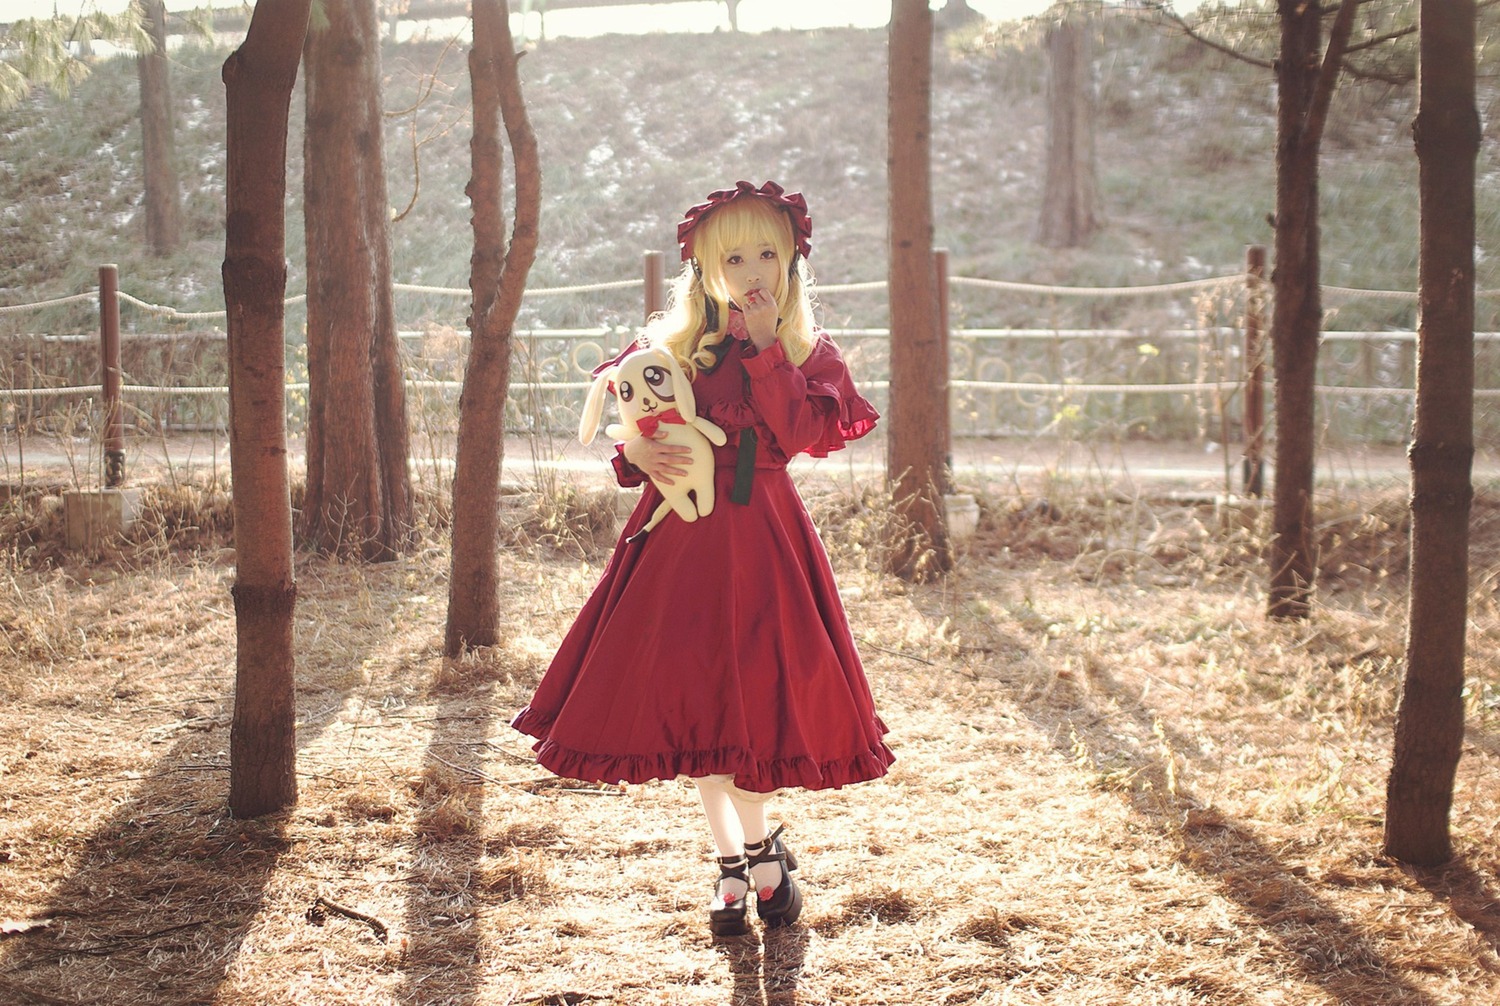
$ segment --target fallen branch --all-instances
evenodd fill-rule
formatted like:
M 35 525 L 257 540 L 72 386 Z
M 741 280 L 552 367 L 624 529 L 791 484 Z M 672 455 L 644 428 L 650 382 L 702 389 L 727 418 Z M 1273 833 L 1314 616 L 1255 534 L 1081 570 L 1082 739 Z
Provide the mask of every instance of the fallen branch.
M 369 926 L 377 939 L 383 943 L 387 942 L 389 934 L 387 925 L 377 918 L 331 901 L 319 896 L 306 913 L 307 920 L 314 925 L 322 926 L 326 920 L 328 912 L 364 923 Z
M 627 790 L 621 785 L 604 785 L 601 789 L 598 785 L 556 776 L 545 776 L 507 784 L 514 786 L 534 795 L 543 790 L 553 789 L 576 795 L 623 796 Z
M 935 662 L 907 651 L 888 648 L 877 645 L 867 641 L 860 641 L 858 645 L 863 649 L 869 649 L 912 660 L 928 666 L 936 666 Z

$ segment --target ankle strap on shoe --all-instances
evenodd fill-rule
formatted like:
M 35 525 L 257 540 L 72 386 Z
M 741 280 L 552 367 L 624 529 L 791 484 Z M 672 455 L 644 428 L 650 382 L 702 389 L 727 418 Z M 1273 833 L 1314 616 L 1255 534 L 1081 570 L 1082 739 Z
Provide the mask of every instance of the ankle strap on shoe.
M 784 862 L 787 857 L 786 852 L 778 848 L 778 839 L 786 825 L 781 824 L 770 835 L 760 842 L 746 848 L 746 857 L 751 867 L 771 862 Z

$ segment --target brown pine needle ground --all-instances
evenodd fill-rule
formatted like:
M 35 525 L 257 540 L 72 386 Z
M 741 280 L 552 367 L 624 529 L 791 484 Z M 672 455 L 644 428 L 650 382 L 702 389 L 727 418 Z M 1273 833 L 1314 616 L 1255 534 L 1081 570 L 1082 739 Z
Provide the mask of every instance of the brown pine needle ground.
M 446 592 L 444 544 L 380 567 L 298 560 L 299 805 L 279 818 L 238 822 L 225 811 L 234 632 L 223 536 L 195 532 L 188 553 L 158 527 L 91 565 L 53 550 L 31 530 L 30 556 L 14 547 L 0 582 L 0 1002 L 147 1004 L 838 1004 L 1479 1004 L 1500 1001 L 1500 759 L 1496 510 L 1475 504 L 1470 719 L 1452 819 L 1460 856 L 1449 869 L 1421 874 L 1380 858 L 1380 818 L 1404 648 L 1403 511 L 1399 498 L 1337 502 L 1325 517 L 1324 582 L 1310 623 L 1273 625 L 1262 616 L 1262 513 L 1140 500 L 1039 498 L 981 492 L 985 513 L 955 576 L 915 588 L 877 575 L 883 516 L 877 500 L 811 491 L 898 760 L 887 780 L 826 794 L 786 793 L 771 806 L 799 857 L 807 907 L 799 927 L 714 942 L 703 918 L 714 872 L 706 827 L 690 784 L 606 787 L 557 780 L 533 764 L 527 741 L 508 727 L 596 576 L 612 532 L 593 497 L 514 505 L 504 563 L 506 644 L 453 663 L 439 657 Z

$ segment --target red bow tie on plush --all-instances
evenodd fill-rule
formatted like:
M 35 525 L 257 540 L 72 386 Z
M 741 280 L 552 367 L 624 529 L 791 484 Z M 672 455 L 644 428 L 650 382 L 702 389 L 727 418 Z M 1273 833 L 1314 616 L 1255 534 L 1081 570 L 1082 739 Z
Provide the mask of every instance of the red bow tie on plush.
M 665 423 L 686 425 L 686 420 L 673 408 L 658 415 L 654 414 L 640 417 L 636 422 L 641 434 L 647 437 L 654 437 L 660 424 Z

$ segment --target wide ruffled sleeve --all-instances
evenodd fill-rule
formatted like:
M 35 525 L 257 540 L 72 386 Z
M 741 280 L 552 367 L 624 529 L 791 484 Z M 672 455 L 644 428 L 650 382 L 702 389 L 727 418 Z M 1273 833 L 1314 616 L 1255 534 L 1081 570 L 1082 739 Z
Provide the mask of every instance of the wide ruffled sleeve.
M 826 333 L 820 332 L 811 354 L 799 367 L 790 363 L 778 343 L 752 357 L 745 358 L 744 367 L 751 379 L 752 394 L 762 421 L 769 427 L 779 448 L 788 458 L 802 452 L 821 458 L 872 431 L 880 417 L 875 407 L 858 392 L 838 347 Z

